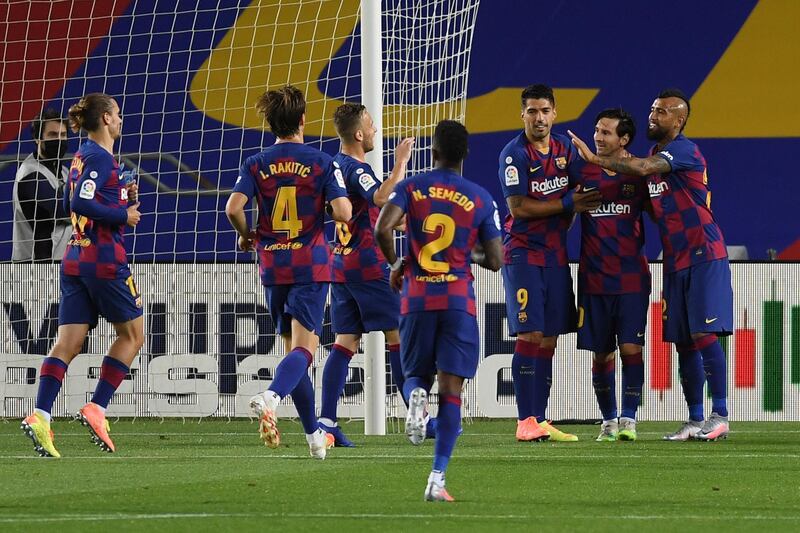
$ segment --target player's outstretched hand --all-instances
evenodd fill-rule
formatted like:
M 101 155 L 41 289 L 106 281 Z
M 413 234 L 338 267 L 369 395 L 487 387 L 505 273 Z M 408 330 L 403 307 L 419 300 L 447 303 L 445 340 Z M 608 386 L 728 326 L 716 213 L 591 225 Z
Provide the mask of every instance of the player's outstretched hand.
M 569 130 L 567 132 L 571 139 L 573 144 L 577 149 L 581 158 L 590 163 L 594 163 L 595 155 L 585 142 L 580 139 L 579 137 Z
M 599 207 L 602 202 L 602 196 L 599 190 L 595 188 L 588 190 L 581 190 L 581 185 L 578 185 L 573 194 L 573 198 L 574 212 L 579 213 L 587 211 L 591 211 Z
M 252 229 L 246 237 L 240 235 L 238 239 L 238 245 L 241 251 L 247 252 L 255 249 L 255 240 L 257 236 L 256 231 Z
M 402 289 L 403 279 L 405 264 L 399 268 L 400 269 L 390 272 L 390 285 L 394 291 L 399 293 Z
M 413 148 L 415 144 L 415 137 L 409 137 L 404 139 L 396 146 L 395 153 L 395 162 L 401 162 L 408 163 L 411 157 Z
M 141 203 L 137 202 L 127 208 L 127 220 L 126 222 L 128 226 L 134 227 L 140 222 L 141 214 L 138 209 Z

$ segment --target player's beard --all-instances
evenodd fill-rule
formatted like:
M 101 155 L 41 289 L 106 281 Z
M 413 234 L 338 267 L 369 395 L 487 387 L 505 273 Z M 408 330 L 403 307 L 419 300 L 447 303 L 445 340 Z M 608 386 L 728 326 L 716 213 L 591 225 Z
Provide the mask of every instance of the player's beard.
M 667 131 L 659 126 L 657 126 L 653 129 L 648 128 L 646 134 L 647 139 L 652 141 L 659 142 L 666 137 Z

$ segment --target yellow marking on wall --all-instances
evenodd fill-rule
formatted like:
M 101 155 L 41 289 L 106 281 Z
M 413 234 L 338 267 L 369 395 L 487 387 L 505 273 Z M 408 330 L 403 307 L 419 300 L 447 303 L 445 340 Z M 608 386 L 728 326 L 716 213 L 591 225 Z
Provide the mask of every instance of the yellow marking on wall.
M 796 0 L 760 0 L 717 64 L 691 99 L 692 114 L 686 128 L 687 135 L 691 137 L 734 138 L 777 137 L 800 137 L 800 108 L 796 103 L 796 93 L 800 83 L 800 39 L 798 35 L 798 22 L 800 18 L 800 3 Z
M 331 115 L 343 101 L 328 97 L 323 93 L 325 81 L 320 79 L 330 60 L 354 31 L 359 15 L 359 2 L 354 0 L 340 2 L 307 0 L 284 6 L 277 5 L 273 0 L 259 0 L 247 7 L 199 69 L 190 85 L 190 97 L 194 105 L 210 117 L 221 122 L 252 129 L 262 129 L 266 126 L 254 107 L 257 99 L 266 89 L 291 84 L 303 89 L 307 101 L 305 134 L 311 136 L 336 137 Z M 467 100 L 466 126 L 471 133 L 480 133 L 522 129 L 519 98 L 522 88 L 503 88 Z M 424 105 L 393 105 L 384 107 L 385 124 L 395 125 L 384 132 L 385 136 L 413 135 L 416 124 L 434 124 L 440 120 L 457 116 L 459 109 L 457 101 Z M 596 95 L 597 89 L 571 89 L 555 89 L 559 122 L 577 119 Z M 351 79 L 350 83 L 360 83 L 359 79 Z

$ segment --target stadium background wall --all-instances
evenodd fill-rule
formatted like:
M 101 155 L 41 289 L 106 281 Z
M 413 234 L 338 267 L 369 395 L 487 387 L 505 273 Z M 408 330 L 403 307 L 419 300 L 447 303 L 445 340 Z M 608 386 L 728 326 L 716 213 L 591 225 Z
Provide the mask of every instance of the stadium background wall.
M 600 2 L 536 2 L 513 0 L 482 3 L 478 11 L 470 60 L 466 122 L 472 134 L 465 173 L 500 198 L 496 155 L 521 126 L 517 90 L 532 82 L 547 83 L 556 88 L 559 116 L 554 131 L 573 130 L 589 140 L 599 110 L 621 105 L 634 114 L 640 132 L 631 149 L 641 156 L 649 146 L 644 134 L 646 116 L 656 93 L 667 86 L 679 86 L 691 97 L 692 113 L 685 133 L 697 141 L 708 162 L 714 211 L 729 245 L 746 245 L 752 259 L 766 259 L 769 248 L 785 259 L 800 259 L 800 227 L 796 221 L 792 180 L 796 180 L 796 168 L 786 160 L 796 149 L 800 135 L 800 107 L 795 104 L 795 90 L 800 84 L 800 44 L 793 21 L 800 20 L 800 2 L 793 0 L 746 0 L 725 3 L 673 0 L 668 8 L 684 16 L 663 17 L 662 6 L 631 0 Z M 223 37 L 237 29 L 248 9 L 267 0 L 216 0 L 212 2 L 157 2 L 118 0 L 96 4 L 91 25 L 76 1 L 11 3 L 8 18 L 0 22 L 9 38 L 4 50 L 9 62 L 1 74 L 4 90 L 0 116 L 0 157 L 21 158 L 34 149 L 28 126 L 34 115 L 47 105 L 66 110 L 80 95 L 97 90 L 123 97 L 125 123 L 120 148 L 123 153 L 161 153 L 173 155 L 221 189 L 232 187 L 241 160 L 272 140 L 258 126 L 251 106 L 221 99 L 200 81 L 203 66 L 222 46 Z M 182 200 L 156 195 L 149 184 L 141 192 L 143 217 L 131 250 L 138 260 L 230 260 L 235 257 L 233 232 L 224 217 L 198 216 L 197 212 L 218 212 L 225 201 L 212 196 Z M 315 85 L 328 96 L 359 71 L 346 58 L 360 53 L 358 40 L 345 37 L 329 52 L 333 55 Z M 140 164 L 170 186 L 186 187 L 173 167 L 147 159 Z M 0 228 L 9 235 L 0 239 L 0 261 L 11 258 L 10 209 L 1 209 Z M 16 163 L 0 167 L 0 199 L 10 198 Z M 646 220 L 648 257 L 655 259 L 660 249 L 654 226 Z M 597 49 L 597 31 L 614 36 L 614 48 Z M 201 231 L 210 238 L 198 241 L 174 238 L 176 232 Z M 578 233 L 571 233 L 569 245 L 571 259 L 577 260 Z M 679 36 L 664 43 L 652 33 L 656 19 L 659 35 Z M 50 30 L 47 21 L 64 15 L 64 21 Z M 69 46 L 54 38 L 70 31 Z M 337 142 L 324 142 L 323 149 L 335 152 Z M 45 35 L 52 30 L 50 40 L 18 37 Z M 490 99 L 506 89 L 508 98 Z M 341 90 L 359 91 L 358 82 Z M 534 18 L 538 21 L 535 33 L 528 28 Z M 343 0 L 342 6 L 358 5 L 355 0 Z M 71 138 L 70 151 L 77 149 L 77 139 Z M 348 22 L 357 33 L 357 17 Z M 23 67 L 20 58 L 35 58 Z M 285 30 L 276 37 L 295 35 Z M 254 33 L 245 26 L 239 34 Z
M 215 264 L 133 265 L 133 272 L 143 296 L 146 313 L 146 344 L 108 411 L 115 416 L 248 416 L 247 400 L 253 394 L 266 388 L 272 371 L 282 354 L 281 342 L 276 342 L 273 323 L 265 308 L 254 265 Z M 735 306 L 735 334 L 722 342 L 729 361 L 729 389 L 731 416 L 737 420 L 797 420 L 800 416 L 800 264 L 777 263 L 740 263 L 732 265 Z M 59 303 L 36 295 L 58 294 L 57 286 L 40 287 L 35 280 L 51 280 L 59 277 L 35 270 L 59 268 L 55 265 L 0 264 L 0 281 L 8 290 L 1 298 L 3 308 L 0 323 L 0 392 L 2 417 L 20 417 L 33 408 L 41 359 L 53 343 Z M 469 382 L 464 396 L 466 415 L 493 417 L 516 416 L 509 368 L 514 343 L 507 335 L 501 275 L 475 269 L 479 327 L 482 333 L 481 362 L 476 379 Z M 661 264 L 652 264 L 653 284 L 645 350 L 646 380 L 640 420 L 681 420 L 685 413 L 677 372 L 677 362 L 671 346 L 660 342 L 660 318 Z M 556 353 L 553 392 L 548 413 L 552 419 L 595 419 L 598 415 L 589 375 L 590 353 L 576 350 L 574 333 L 561 338 Z M 56 417 L 75 411 L 88 400 L 97 380 L 101 358 L 110 344 L 111 328 L 103 320 L 87 340 L 86 353 L 74 360 L 54 409 Z M 339 414 L 344 417 L 363 417 L 363 359 L 357 354 Z M 316 355 L 312 374 L 319 394 L 320 376 L 329 347 L 322 347 Z M 404 416 L 402 404 L 394 393 L 386 398 L 389 416 Z M 289 403 L 281 407 L 282 416 L 294 416 Z M 327 325 L 322 341 L 330 345 L 332 333 Z

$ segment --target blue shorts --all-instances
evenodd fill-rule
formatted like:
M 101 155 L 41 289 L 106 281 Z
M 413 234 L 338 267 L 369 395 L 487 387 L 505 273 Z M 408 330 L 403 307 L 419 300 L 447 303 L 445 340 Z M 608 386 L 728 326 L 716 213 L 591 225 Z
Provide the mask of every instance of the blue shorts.
M 590 350 L 597 353 L 609 353 L 615 351 L 617 346 L 628 343 L 640 345 L 644 345 L 649 301 L 649 294 L 642 292 L 625 294 L 587 294 L 579 293 L 577 347 L 581 349 Z
M 476 317 L 464 311 L 427 311 L 406 314 L 400 317 L 400 335 L 401 363 L 405 377 L 432 377 L 438 370 L 465 378 L 473 378 L 476 372 L 479 358 L 479 335 Z
M 331 314 L 333 330 L 336 334 L 359 334 L 372 331 L 384 331 L 397 330 L 400 312 L 400 296 L 392 290 L 387 280 L 379 279 L 361 282 L 333 283 L 331 287 Z
M 697 333 L 714 333 L 720 336 L 730 335 L 733 330 L 733 297 L 729 264 L 726 258 L 698 264 L 676 272 L 664 273 L 664 301 L 662 307 L 664 321 L 663 330 L 663 340 L 667 342 L 680 343 L 691 343 L 691 335 Z
M 265 295 L 268 308 L 278 334 L 291 334 L 291 320 L 295 319 L 309 331 L 313 331 L 316 335 L 320 336 L 322 332 L 322 327 L 329 283 L 325 282 L 301 284 L 265 286 Z
M 97 325 L 98 316 L 102 316 L 110 323 L 114 324 L 127 322 L 142 316 L 142 297 L 131 275 L 126 279 L 103 279 L 91 277 L 64 275 L 62 271 L 60 278 L 60 289 L 61 297 L 59 307 L 59 325 L 76 324 L 87 324 L 93 327 Z
M 545 338 L 576 331 L 577 316 L 571 275 L 569 266 L 557 267 L 543 267 L 525 264 L 506 264 L 502 270 L 506 300 L 507 318 L 511 337 L 524 332 L 542 332 Z

